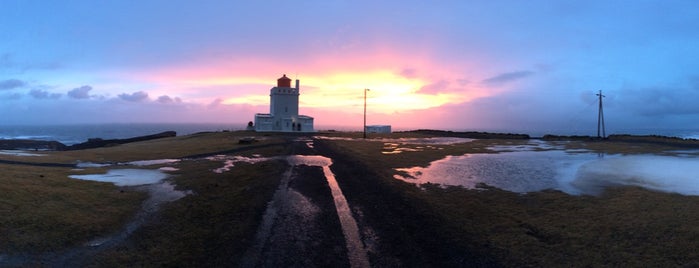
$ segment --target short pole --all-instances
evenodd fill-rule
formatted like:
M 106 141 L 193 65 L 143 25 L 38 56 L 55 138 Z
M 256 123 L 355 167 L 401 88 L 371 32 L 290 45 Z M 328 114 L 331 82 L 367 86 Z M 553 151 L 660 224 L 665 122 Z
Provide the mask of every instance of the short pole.
M 366 127 L 366 107 L 367 91 L 370 89 L 364 89 L 364 115 L 363 132 L 363 138 L 365 139 L 367 138 Z

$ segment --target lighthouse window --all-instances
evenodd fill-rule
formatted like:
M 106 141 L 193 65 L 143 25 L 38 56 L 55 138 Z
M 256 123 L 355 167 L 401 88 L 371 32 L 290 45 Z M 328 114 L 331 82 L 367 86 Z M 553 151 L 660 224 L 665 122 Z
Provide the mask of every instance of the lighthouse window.
M 285 112 L 288 112 L 288 107 L 285 107 Z

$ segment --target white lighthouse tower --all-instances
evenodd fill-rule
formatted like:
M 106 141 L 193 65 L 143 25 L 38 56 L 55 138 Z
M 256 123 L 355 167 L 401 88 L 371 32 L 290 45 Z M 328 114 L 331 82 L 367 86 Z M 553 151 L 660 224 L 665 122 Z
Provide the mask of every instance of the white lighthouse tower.
M 299 115 L 299 79 L 296 80 L 295 87 L 291 87 L 291 80 L 285 75 L 277 80 L 277 86 L 270 89 L 270 111 L 267 115 L 259 113 L 255 115 L 255 122 L 254 127 L 256 131 L 261 132 L 314 132 L 313 123 L 313 117 L 303 115 Z

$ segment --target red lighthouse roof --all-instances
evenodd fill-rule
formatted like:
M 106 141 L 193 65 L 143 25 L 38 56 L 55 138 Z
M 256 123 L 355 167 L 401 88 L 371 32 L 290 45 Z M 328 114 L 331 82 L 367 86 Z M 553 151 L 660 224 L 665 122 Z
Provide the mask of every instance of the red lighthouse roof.
M 284 74 L 283 77 L 279 78 L 277 81 L 277 87 L 291 87 L 291 79 L 289 78 Z

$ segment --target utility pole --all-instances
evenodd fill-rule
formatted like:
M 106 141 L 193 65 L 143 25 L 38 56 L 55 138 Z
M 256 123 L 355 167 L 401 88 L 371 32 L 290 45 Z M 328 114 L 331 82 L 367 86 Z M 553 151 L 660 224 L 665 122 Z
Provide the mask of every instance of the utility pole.
M 598 123 L 597 126 L 597 137 L 600 138 L 605 138 L 606 136 L 604 120 L 603 107 L 603 103 L 602 101 L 604 96 L 600 90 L 598 94 L 595 95 L 599 97 Z
M 366 108 L 367 104 L 366 103 L 367 96 L 367 92 L 370 89 L 366 88 L 364 90 L 364 116 L 363 133 L 363 138 L 365 139 L 367 138 L 366 127 Z

